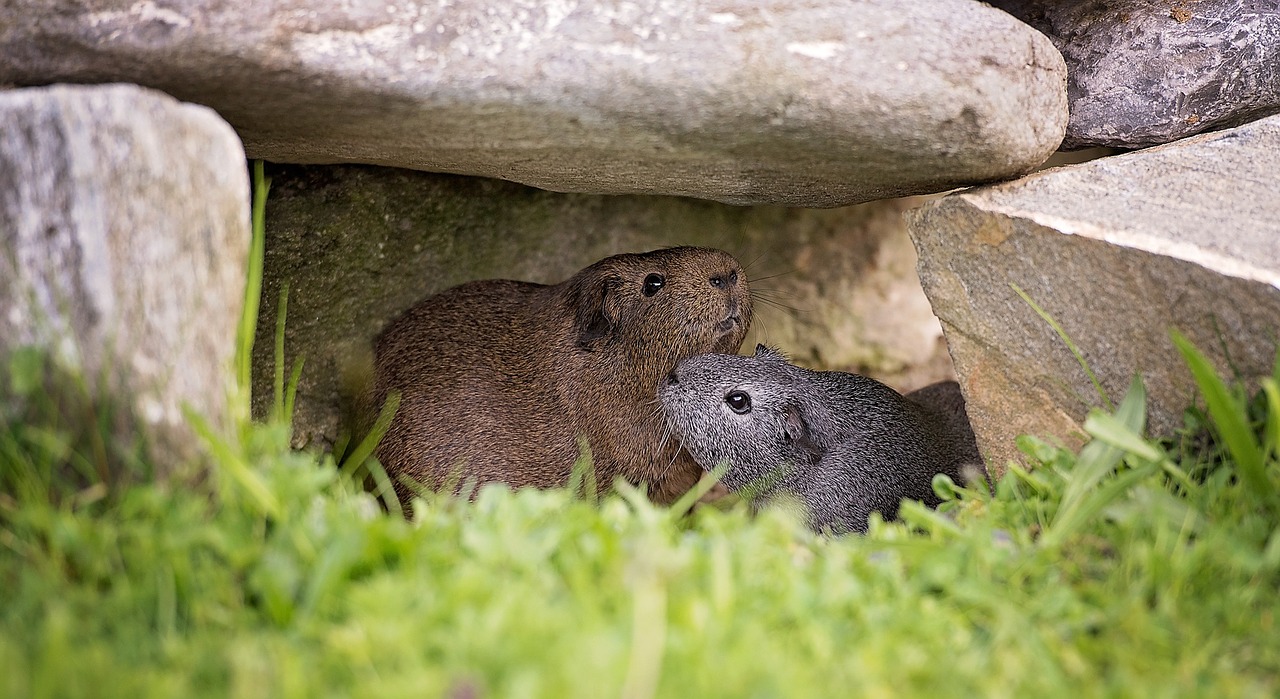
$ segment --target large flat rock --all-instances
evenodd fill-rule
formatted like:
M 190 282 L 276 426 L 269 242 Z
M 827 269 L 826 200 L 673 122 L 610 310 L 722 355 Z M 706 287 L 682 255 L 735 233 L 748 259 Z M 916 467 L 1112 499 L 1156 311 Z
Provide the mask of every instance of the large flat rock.
M 248 181 L 243 152 L 234 131 L 209 108 L 181 103 L 166 95 L 128 85 L 109 86 L 33 88 L 0 92 L 0 333 L 0 359 L 20 348 L 35 347 L 47 352 L 62 371 L 80 375 L 101 401 L 128 408 L 127 437 L 139 431 L 148 435 L 157 467 L 162 474 L 200 450 L 182 410 L 187 405 L 217 425 L 225 425 L 237 326 L 243 303 L 249 236 Z
M 1066 125 L 1065 66 L 1047 38 L 1004 13 L 972 0 L 902 3 L 885 0 L 722 0 L 718 2 L 469 0 L 444 3 L 294 0 L 84 1 L 51 7 L 42 0 L 18 0 L 0 5 L 0 83 L 130 81 L 216 108 L 239 132 L 251 157 L 294 163 L 368 163 L 506 179 L 556 191 L 685 195 L 731 203 L 829 207 L 1015 177 L 1034 168 L 1057 148 Z
M 1132 148 L 1161 144 L 1206 131 L 1238 125 L 1280 111 L 1280 4 L 1255 0 L 1199 0 L 1167 3 L 1144 0 L 995 0 L 991 2 L 1048 35 L 1063 55 L 1069 68 L 1068 94 L 1071 114 L 1063 146 L 1070 148 L 1101 146 Z
M 256 408 L 262 414 L 270 407 L 276 303 L 283 284 L 289 283 L 289 311 L 285 334 L 287 362 L 305 357 L 295 417 L 295 436 L 299 441 L 328 442 L 337 437 L 344 377 L 357 367 L 383 324 L 424 296 L 472 279 L 505 278 L 554 283 L 607 255 L 684 244 L 718 247 L 730 251 L 746 265 L 756 302 L 749 348 L 759 341 L 781 346 L 807 367 L 857 369 L 907 390 L 952 375 L 939 327 L 915 273 L 916 256 L 900 215 L 909 202 L 893 200 L 827 210 L 731 206 L 677 197 L 560 194 L 502 181 L 369 166 L 280 166 L 269 168 L 273 181 L 267 208 L 266 284 L 255 351 Z
M 1176 327 L 1213 358 L 1223 373 L 1238 372 L 1251 391 L 1272 371 L 1280 329 L 1280 193 L 1275 162 L 1280 149 L 1280 115 L 1228 131 L 1195 137 L 1170 145 L 1045 171 L 1013 183 L 950 195 L 909 213 L 908 226 L 919 251 L 921 279 L 946 334 L 982 450 L 1000 464 L 1014 456 L 1014 438 L 1021 433 L 1053 435 L 1072 443 L 1088 408 L 1100 401 L 1078 363 L 1052 329 L 1010 287 L 1016 284 L 1058 321 L 1080 349 L 1113 400 L 1119 400 L 1133 375 L 1140 372 L 1148 384 L 1151 431 L 1165 435 L 1181 425 L 1181 412 L 1195 396 L 1189 373 L 1170 341 L 1169 330 Z

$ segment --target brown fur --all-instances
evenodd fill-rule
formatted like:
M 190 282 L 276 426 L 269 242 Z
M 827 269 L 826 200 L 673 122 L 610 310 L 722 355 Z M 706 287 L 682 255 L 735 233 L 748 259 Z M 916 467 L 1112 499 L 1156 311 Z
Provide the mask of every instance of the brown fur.
M 719 250 L 682 247 L 606 258 L 554 286 L 496 279 L 467 283 L 425 299 L 392 322 L 375 341 L 374 401 L 378 407 L 393 391 L 401 392 L 401 405 L 377 452 L 404 499 L 410 492 L 400 482 L 406 476 L 432 489 L 456 477 L 521 486 L 554 487 L 566 484 L 579 453 L 579 437 L 585 438 L 593 457 L 597 483 L 607 488 L 618 475 L 633 483 L 649 483 L 651 497 L 660 502 L 671 502 L 700 478 L 701 468 L 667 436 L 656 397 L 657 383 L 685 357 L 708 352 L 736 353 L 750 324 L 752 308 L 746 275 L 733 257 Z M 666 283 L 650 298 L 642 294 L 647 275 L 663 274 Z

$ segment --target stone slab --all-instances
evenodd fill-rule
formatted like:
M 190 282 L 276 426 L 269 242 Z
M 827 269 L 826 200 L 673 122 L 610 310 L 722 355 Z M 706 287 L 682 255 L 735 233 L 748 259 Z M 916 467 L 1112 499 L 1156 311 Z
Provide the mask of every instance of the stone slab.
M 444 3 L 298 0 L 88 0 L 51 7 L 45 0 L 17 0 L 0 5 L 0 83 L 134 81 L 216 109 L 238 129 L 250 157 L 292 163 L 367 163 L 506 179 L 561 192 L 686 195 L 729 203 L 829 207 L 1017 177 L 1041 163 L 1059 145 L 1066 122 L 1065 66 L 1047 38 L 1004 13 L 972 0 L 901 3 L 890 0 L 720 0 L 716 2 L 625 1 L 459 0 Z
M 1280 193 L 1275 162 L 1280 149 L 1280 115 L 1231 130 L 1190 138 L 1170 145 L 1045 171 L 1012 183 L 952 194 L 907 213 L 909 229 L 919 251 L 921 279 L 946 334 L 982 450 L 999 465 L 1016 456 L 1013 439 L 1022 432 L 1055 437 L 1071 445 L 1080 439 L 1079 427 L 1089 408 L 1100 402 L 1079 364 L 1056 334 L 1010 287 L 1015 284 L 1058 321 L 1079 348 L 1113 400 L 1119 401 L 1134 373 L 1142 373 L 1149 391 L 1149 424 L 1154 434 L 1168 434 L 1181 425 L 1181 413 L 1196 396 L 1190 376 L 1169 338 L 1170 328 L 1177 328 L 1217 362 L 1220 372 L 1236 372 L 1252 391 L 1271 372 L 1280 335 Z

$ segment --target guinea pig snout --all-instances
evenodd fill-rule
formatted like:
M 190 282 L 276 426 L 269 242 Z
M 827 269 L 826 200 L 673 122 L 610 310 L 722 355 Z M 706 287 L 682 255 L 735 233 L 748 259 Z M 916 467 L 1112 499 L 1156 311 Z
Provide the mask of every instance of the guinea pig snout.
M 667 386 L 676 386 L 680 383 L 677 371 L 673 368 L 666 376 L 662 382 Z
M 717 324 L 717 330 L 723 332 L 727 332 L 734 329 L 735 326 L 742 325 L 743 321 L 739 302 L 735 299 L 730 298 L 726 305 L 726 314 L 724 319 Z

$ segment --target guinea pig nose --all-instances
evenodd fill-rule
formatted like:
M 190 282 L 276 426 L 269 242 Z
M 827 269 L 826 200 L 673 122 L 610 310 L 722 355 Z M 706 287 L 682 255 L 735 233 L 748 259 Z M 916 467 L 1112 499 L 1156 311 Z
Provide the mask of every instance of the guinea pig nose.
M 672 370 L 666 375 L 665 380 L 666 385 L 673 386 L 679 384 L 679 380 L 676 371 Z

